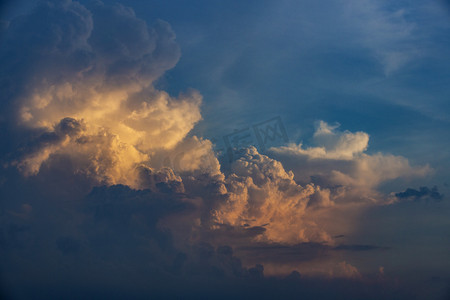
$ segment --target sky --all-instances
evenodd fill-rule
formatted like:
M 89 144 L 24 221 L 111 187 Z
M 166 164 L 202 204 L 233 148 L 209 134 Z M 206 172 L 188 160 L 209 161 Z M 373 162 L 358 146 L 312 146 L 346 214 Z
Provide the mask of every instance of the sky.
M 7 299 L 149 299 L 197 298 L 240 299 L 450 299 L 450 291 L 450 79 L 450 2 L 442 0 L 423 1 L 405 0 L 244 1 L 35 0 L 3 2 L 0 6 L 0 275 L 0 297 Z

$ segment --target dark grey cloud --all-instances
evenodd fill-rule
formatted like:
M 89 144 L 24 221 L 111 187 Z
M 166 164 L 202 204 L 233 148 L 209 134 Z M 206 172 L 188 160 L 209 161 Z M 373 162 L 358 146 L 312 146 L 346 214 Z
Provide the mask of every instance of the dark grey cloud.
M 89 36 L 92 29 L 92 20 L 90 12 L 84 7 L 78 3 L 69 1 L 41 2 L 31 13 L 17 17 L 11 21 L 4 36 L 0 41 L 1 45 L 0 58 L 3 67 L 0 73 L 0 88 L 2 92 L 2 109 L 7 105 L 15 105 L 10 102 L 20 95 L 26 95 L 28 88 L 32 90 L 33 86 L 25 87 L 26 81 L 38 81 L 47 79 L 54 82 L 68 76 L 72 70 L 81 71 L 89 65 L 90 57 L 85 41 Z M 2 117 L 14 117 L 3 115 L 9 111 L 2 110 Z M 58 73 L 52 76 L 54 69 L 58 67 Z M 37 69 L 39 73 L 39 78 L 35 77 Z
M 356 251 L 363 251 L 382 250 L 388 250 L 389 248 L 377 246 L 375 245 L 341 245 L 334 247 L 333 250 Z
M 241 247 L 235 250 L 245 257 L 250 257 L 256 261 L 277 262 L 287 263 L 288 262 L 297 262 L 310 261 L 321 258 L 330 257 L 331 255 L 329 246 L 318 243 L 303 243 L 295 245 L 271 244 L 263 244 Z
M 171 231 L 159 225 L 159 221 L 169 215 L 181 216 L 193 209 L 192 205 L 166 192 L 153 192 L 149 190 L 134 190 L 122 185 L 96 187 L 84 198 L 69 202 L 54 202 L 44 196 L 39 199 L 20 199 L 34 203 L 17 212 L 9 209 L 3 212 L 0 228 L 1 275 L 3 283 L 8 287 L 3 290 L 14 299 L 29 298 L 40 299 L 52 294 L 68 297 L 68 293 L 58 289 L 67 286 L 73 288 L 81 285 L 80 295 L 91 297 L 108 297 L 111 288 L 103 288 L 114 283 L 116 291 L 120 294 L 126 293 L 131 289 L 139 289 L 135 296 L 168 295 L 182 295 L 187 288 L 191 296 L 214 292 L 204 282 L 221 285 L 220 281 L 231 282 L 239 279 L 244 282 L 264 279 L 263 266 L 259 265 L 247 268 L 243 266 L 240 259 L 235 256 L 230 246 L 222 245 L 217 247 L 205 242 L 195 242 L 179 247 L 175 245 Z M 38 284 L 42 294 L 34 295 Z M 170 290 L 176 287 L 180 290 Z
M 67 137 L 76 137 L 85 129 L 85 125 L 82 121 L 67 117 L 62 119 L 54 126 L 53 130 L 43 129 L 30 130 L 26 135 L 26 138 L 19 143 L 14 153 L 10 153 L 9 160 L 22 159 L 28 155 L 38 152 L 43 149 L 59 144 Z
M 237 247 L 236 251 L 241 257 L 249 259 L 251 261 L 259 261 L 283 263 L 296 263 L 330 258 L 334 256 L 336 251 L 355 252 L 361 252 L 381 250 L 388 250 L 389 248 L 372 245 L 346 244 L 341 244 L 336 246 L 332 246 L 325 244 L 308 242 L 292 245 L 265 243 L 258 243 L 248 246 Z
M 68 201 L 52 195 L 53 191 L 40 190 L 44 179 L 36 180 L 37 184 L 28 183 L 29 190 L 19 194 L 20 185 L 16 187 L 17 195 L 5 203 L 0 224 L 0 274 L 6 299 L 43 299 L 50 298 L 119 299 L 124 297 L 141 298 L 153 297 L 164 298 L 183 297 L 187 299 L 197 299 L 202 297 L 224 299 L 271 299 L 279 297 L 294 298 L 301 294 L 303 298 L 339 299 L 376 299 L 381 297 L 379 290 L 388 291 L 384 298 L 388 299 L 395 292 L 398 299 L 408 299 L 402 288 L 393 287 L 383 282 L 368 282 L 345 279 L 328 280 L 304 278 L 296 271 L 285 277 L 269 277 L 264 274 L 265 267 L 256 261 L 276 261 L 280 262 L 307 261 L 332 256 L 334 251 L 374 250 L 379 247 L 351 245 L 333 248 L 323 244 L 307 243 L 292 246 L 265 244 L 236 248 L 223 244 L 217 244 L 219 240 L 183 242 L 163 221 L 167 217 L 180 219 L 196 210 L 195 204 L 185 199 L 186 195 L 172 191 L 135 190 L 123 185 L 94 187 L 86 196 Z M 230 241 L 257 236 L 263 228 L 244 227 L 243 232 L 222 234 L 231 236 Z M 2 196 L 13 195 L 14 185 L 2 190 Z M 254 257 L 255 263 L 245 266 L 240 258 Z
M 435 186 L 430 189 L 429 187 L 423 186 L 425 187 L 421 187 L 417 190 L 412 188 L 408 188 L 403 192 L 396 193 L 395 195 L 398 199 L 403 200 L 403 199 L 410 200 L 418 201 L 423 200 L 427 200 L 440 201 L 444 199 L 444 195 L 439 192 L 437 186 Z

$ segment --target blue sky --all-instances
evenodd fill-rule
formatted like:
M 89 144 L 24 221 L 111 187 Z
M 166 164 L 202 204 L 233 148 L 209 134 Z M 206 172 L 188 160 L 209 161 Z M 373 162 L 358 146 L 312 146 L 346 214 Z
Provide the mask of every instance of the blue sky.
M 0 121 L 4 143 L 0 149 L 2 168 L 3 232 L 10 228 L 29 228 L 39 238 L 33 243 L 28 236 L 4 237 L 5 258 L 21 243 L 20 257 L 46 264 L 56 247 L 45 238 L 46 211 L 58 211 L 60 204 L 75 225 L 63 225 L 64 231 L 51 230 L 62 259 L 72 266 L 71 254 L 82 262 L 95 261 L 103 272 L 109 263 L 121 272 L 114 253 L 135 253 L 137 258 L 126 262 L 135 267 L 145 255 L 182 265 L 182 276 L 166 266 L 156 266 L 186 286 L 217 267 L 225 274 L 231 272 L 223 257 L 243 264 L 238 268 L 246 288 L 248 276 L 259 276 L 260 269 L 251 264 L 262 264 L 267 279 L 291 273 L 290 264 L 316 284 L 335 288 L 339 280 L 357 280 L 361 287 L 378 285 L 389 287 L 399 279 L 402 293 L 410 289 L 418 300 L 429 294 L 436 300 L 449 291 L 450 208 L 450 6 L 447 1 L 376 1 L 372 0 L 278 1 L 152 1 L 126 0 L 80 1 L 80 5 L 68 0 L 59 5 L 45 5 L 31 17 L 26 17 L 39 1 L 9 1 L 1 7 L 2 31 L 0 37 L 4 46 L 0 58 L 5 67 L 0 74 L 2 97 Z M 245 150 L 242 158 L 232 162 L 225 156 L 215 156 L 214 147 L 223 147 L 223 137 L 279 116 L 289 140 L 266 152 L 261 148 Z M 12 274 L 12 287 L 27 282 L 33 291 L 34 278 L 19 276 L 29 268 L 18 259 L 5 262 L 2 279 Z M 90 215 L 89 202 L 111 201 L 118 210 L 109 215 Z M 120 238 L 132 245 L 128 248 L 114 248 L 110 232 L 130 218 Z M 285 201 L 307 201 L 306 207 L 292 213 L 283 209 Z M 211 263 L 194 260 L 204 247 L 211 249 Z M 140 218 L 147 217 L 148 207 L 156 209 L 147 225 L 141 228 Z M 102 261 L 102 243 L 117 250 Z M 56 202 L 59 197 L 78 204 L 69 208 Z M 60 273 L 69 278 L 89 271 L 74 268 L 73 273 Z M 61 226 L 60 210 L 49 223 Z M 159 272 L 152 270 L 132 273 L 138 277 Z M 127 229 L 138 239 L 128 241 Z M 98 217 L 103 227 L 92 229 Z M 298 223 L 289 221 L 298 214 Z
M 449 14 L 438 0 L 426 4 L 416 1 L 405 1 L 392 4 L 385 2 L 351 2 L 328 1 L 324 3 L 289 1 L 250 1 L 246 3 L 197 1 L 184 5 L 178 1 L 161 3 L 130 1 L 130 6 L 135 7 L 137 15 L 150 21 L 155 18 L 167 19 L 176 33 L 183 54 L 176 67 L 168 72 L 160 84 L 175 94 L 190 87 L 200 90 L 205 98 L 203 109 L 204 126 L 208 133 L 228 129 L 281 114 L 293 141 L 306 140 L 313 127 L 313 122 L 321 119 L 342 124 L 343 129 L 367 131 L 372 137 L 370 151 L 387 151 L 404 155 L 419 162 L 430 162 L 439 165 L 448 160 L 445 151 L 432 151 L 448 146 L 449 108 L 447 99 L 449 70 Z

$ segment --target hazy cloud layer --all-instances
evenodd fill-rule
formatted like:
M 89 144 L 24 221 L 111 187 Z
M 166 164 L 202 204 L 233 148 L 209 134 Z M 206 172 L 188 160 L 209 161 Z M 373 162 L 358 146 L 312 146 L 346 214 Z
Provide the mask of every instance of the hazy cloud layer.
M 346 1 L 342 2 L 345 8 L 346 15 L 348 24 L 360 24 L 354 29 L 357 40 L 361 42 L 363 46 L 369 49 L 374 57 L 382 64 L 385 74 L 388 75 L 400 69 L 421 55 L 421 49 L 413 45 L 415 37 L 414 32 L 416 25 L 408 16 L 410 12 L 406 9 L 397 7 L 381 1 L 364 0 L 362 1 Z

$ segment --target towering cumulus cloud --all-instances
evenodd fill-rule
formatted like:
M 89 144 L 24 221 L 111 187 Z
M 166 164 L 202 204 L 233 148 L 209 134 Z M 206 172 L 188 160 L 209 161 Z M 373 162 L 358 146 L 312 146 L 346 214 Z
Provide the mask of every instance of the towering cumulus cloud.
M 234 162 L 232 166 L 232 175 L 227 178 L 227 195 L 226 200 L 214 213 L 216 219 L 219 224 L 227 224 L 238 227 L 259 226 L 262 230 L 259 240 L 274 242 L 296 243 L 313 241 L 322 242 L 332 240 L 307 214 L 307 206 L 313 206 L 314 199 L 321 198 L 323 193 L 320 188 L 310 184 L 303 187 L 294 182 L 294 175 L 291 171 L 286 172 L 281 163 L 257 152 L 256 148 L 250 148 L 243 157 Z
M 423 176 L 430 171 L 429 167 L 411 167 L 406 158 L 378 153 L 373 155 L 364 153 L 368 147 L 369 135 L 363 132 L 339 132 L 337 126 L 331 126 L 321 120 L 314 135 L 315 147 L 303 148 L 301 144 L 269 149 L 270 155 L 279 161 L 259 153 L 255 148 L 249 148 L 243 156 L 232 164 L 231 175 L 226 178 L 225 184 L 227 188 L 226 199 L 222 202 L 218 201 L 220 207 L 213 213 L 218 224 L 225 224 L 243 228 L 251 226 L 259 226 L 261 232 L 255 240 L 267 242 L 278 242 L 292 244 L 303 242 L 319 242 L 333 244 L 332 236 L 350 232 L 355 227 L 352 221 L 353 217 L 362 210 L 374 205 L 388 204 L 396 200 L 379 192 L 376 188 L 382 183 L 396 178 Z
M 175 97 L 154 87 L 154 82 L 177 63 L 181 52 L 168 22 L 157 21 L 151 26 L 137 17 L 132 9 L 120 5 L 108 6 L 97 0 L 85 6 L 75 1 L 43 1 L 30 13 L 6 23 L 0 49 L 1 145 L 1 199 L 0 248 L 3 280 L 12 287 L 27 287 L 77 284 L 89 287 L 120 282 L 127 289 L 147 287 L 147 278 L 167 283 L 173 281 L 186 283 L 188 278 L 197 284 L 206 278 L 239 278 L 243 280 L 262 280 L 264 272 L 276 274 L 276 251 L 309 252 L 305 257 L 317 258 L 319 251 L 331 259 L 321 271 L 325 276 L 360 278 L 360 273 L 355 267 L 331 254 L 334 249 L 350 249 L 345 245 L 339 248 L 335 236 L 346 234 L 354 228 L 355 217 L 361 209 L 395 200 L 376 190 L 382 182 L 401 177 L 426 175 L 428 167 L 412 167 L 404 157 L 380 154 L 366 155 L 370 136 L 362 132 L 342 132 L 324 122 L 320 123 L 314 136 L 315 147 L 304 148 L 301 144 L 270 149 L 266 155 L 260 154 L 256 148 L 250 147 L 224 171 L 209 140 L 189 134 L 201 117 L 200 109 L 202 98 L 199 92 L 192 90 Z M 292 264 L 288 270 L 282 260 L 285 275 L 293 271 L 294 265 L 304 274 L 318 272 L 309 266 Z M 246 257 L 243 249 L 269 249 L 274 254 Z M 297 282 L 300 273 L 294 272 L 286 279 Z M 242 262 L 233 250 L 241 248 Z M 262 265 L 270 261 L 272 269 Z
M 27 144 L 16 158 L 15 162 L 25 175 L 37 174 L 43 163 L 53 164 L 54 157 L 67 157 L 73 161 L 74 172 L 83 172 L 99 182 L 110 184 L 124 183 L 136 187 L 132 169 L 136 164 L 147 162 L 152 151 L 171 148 L 178 144 L 201 118 L 199 108 L 202 97 L 195 91 L 173 98 L 166 93 L 153 88 L 152 83 L 168 69 L 175 65 L 180 55 L 179 47 L 175 42 L 175 36 L 168 24 L 159 20 L 151 27 L 136 17 L 131 9 L 118 5 L 111 7 L 95 1 L 89 9 L 76 2 L 66 1 L 52 1 L 40 4 L 30 15 L 15 19 L 9 26 L 1 54 L 2 65 L 6 66 L 2 76 L 2 91 L 5 95 L 3 117 L 13 129 L 27 135 Z M 37 35 L 31 28 L 40 28 Z

